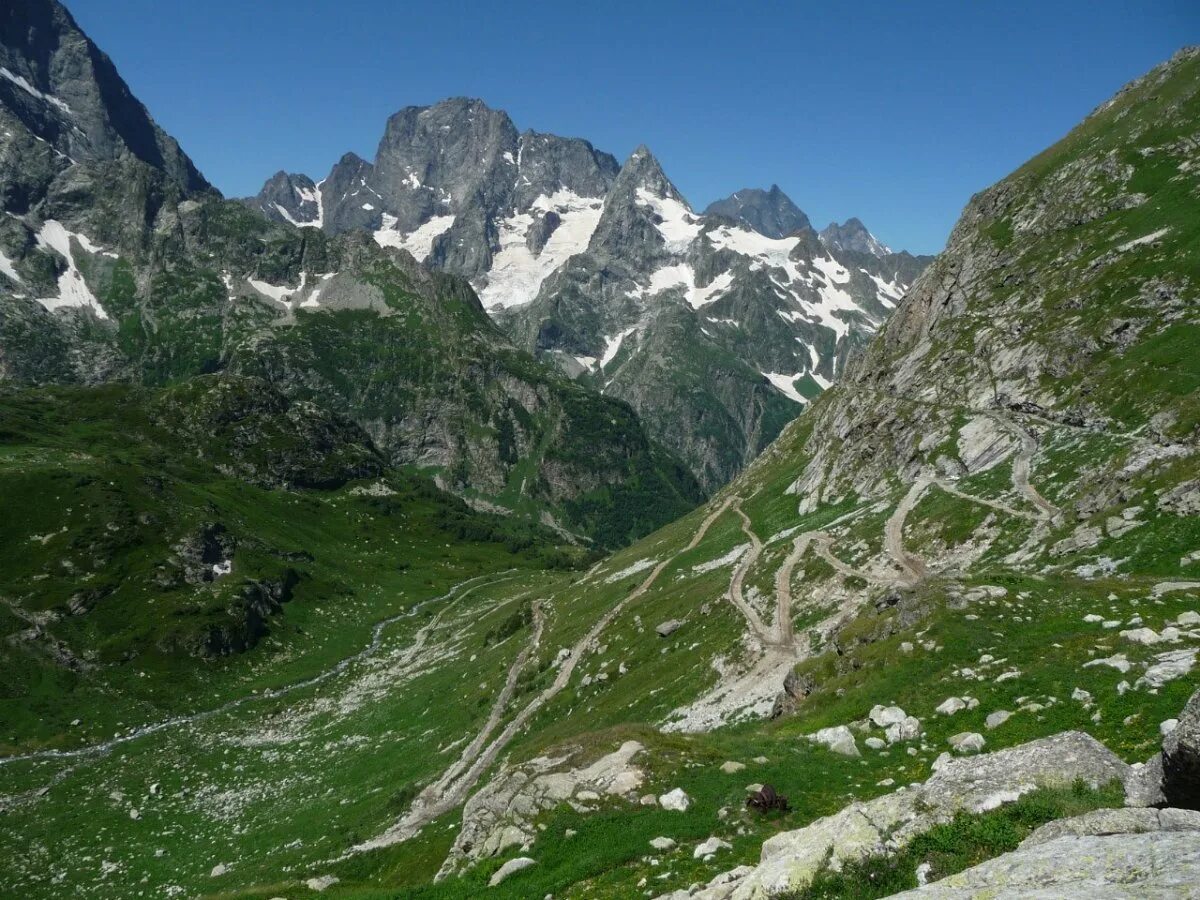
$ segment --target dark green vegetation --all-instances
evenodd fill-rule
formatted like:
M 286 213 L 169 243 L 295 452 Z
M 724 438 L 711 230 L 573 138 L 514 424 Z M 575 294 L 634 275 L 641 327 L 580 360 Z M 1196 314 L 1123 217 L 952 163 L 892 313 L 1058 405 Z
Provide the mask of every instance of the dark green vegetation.
M 758 859 L 763 840 L 928 777 L 955 734 L 978 731 L 993 751 L 1071 729 L 1093 734 L 1127 762 L 1146 760 L 1194 687 L 1200 601 L 1200 468 L 1191 341 L 1198 307 L 1189 205 L 1199 188 L 1191 137 L 1200 118 L 1200 57 L 1193 53 L 1152 74 L 1042 157 L 973 201 L 948 250 L 910 295 L 850 380 L 821 395 L 744 474 L 700 510 L 679 466 L 647 440 L 629 409 L 573 384 L 502 341 L 463 282 L 430 274 L 369 241 L 277 226 L 130 158 L 27 171 L 19 220 L 0 216 L 0 242 L 32 296 L 46 296 L 67 264 L 30 237 L 54 215 L 112 249 L 71 253 L 110 318 L 47 310 L 12 291 L 0 297 L 0 690 L 0 885 L 18 897 L 172 895 L 265 898 L 308 892 L 308 879 L 334 877 L 326 897 L 626 897 L 677 890 Z M 1120 801 L 1115 791 L 1051 790 L 935 828 L 891 856 L 817 880 L 809 896 L 870 896 L 912 884 L 921 861 L 941 876 L 1009 848 L 1039 822 Z M 565 779 L 633 740 L 634 787 L 611 793 L 570 792 L 542 806 L 519 792 L 492 831 L 471 801 L 521 766 Z M 425 786 L 443 783 L 454 800 L 401 841 L 373 843 L 420 809 Z M 920 734 L 886 744 L 867 715 L 888 703 L 919 719 Z M 744 806 L 749 785 L 769 782 L 791 799 L 791 810 L 762 815 Z M 607 559 L 564 540 L 558 524 L 615 544 L 668 522 Z M 807 737 L 827 726 L 847 726 L 861 755 L 837 755 Z M 538 862 L 492 890 L 489 877 L 519 854 Z M 430 472 L 478 506 L 495 502 L 527 515 L 493 516 L 439 489 Z M 678 788 L 692 800 L 682 813 L 639 800 Z M 699 859 L 695 847 L 713 836 L 731 845 Z M 954 696 L 976 701 L 951 715 L 937 709 Z M 304 281 L 286 305 L 269 293 Z M 452 850 L 464 863 L 435 881 Z

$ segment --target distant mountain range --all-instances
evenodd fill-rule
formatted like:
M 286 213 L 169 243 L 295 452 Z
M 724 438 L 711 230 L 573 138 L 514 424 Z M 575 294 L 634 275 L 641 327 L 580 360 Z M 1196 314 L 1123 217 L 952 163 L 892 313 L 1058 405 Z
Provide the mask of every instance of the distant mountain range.
M 681 456 L 706 488 L 713 489 L 737 473 L 813 398 L 840 374 L 849 356 L 869 338 L 930 259 L 890 251 L 856 219 L 815 232 L 805 214 L 779 189 L 744 189 L 696 214 L 644 146 L 622 165 L 584 140 L 518 130 L 508 115 L 477 100 L 453 98 L 429 107 L 407 107 L 389 118 L 373 164 L 347 153 L 319 183 L 306 175 L 278 172 L 248 204 L 275 221 L 318 228 L 330 234 L 366 229 L 381 246 L 402 248 L 429 266 L 469 278 L 489 314 L 523 347 L 557 363 L 566 373 L 634 406 L 653 436 Z

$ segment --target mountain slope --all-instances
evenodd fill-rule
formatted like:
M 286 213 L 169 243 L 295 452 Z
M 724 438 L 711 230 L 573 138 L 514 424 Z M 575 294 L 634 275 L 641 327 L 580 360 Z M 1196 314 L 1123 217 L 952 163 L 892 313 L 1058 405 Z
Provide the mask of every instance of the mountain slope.
M 380 246 L 358 231 L 339 237 L 266 220 L 239 204 L 221 199 L 130 94 L 108 60 L 81 34 L 61 5 L 24 1 L 5 13 L 4 77 L 0 82 L 0 165 L 5 173 L 5 216 L 0 224 L 0 376 L 12 385 L 131 383 L 157 387 L 202 374 L 225 372 L 260 377 L 289 398 L 316 402 L 358 423 L 392 466 L 419 466 L 480 507 L 520 513 L 609 546 L 620 545 L 678 515 L 702 498 L 696 483 L 673 457 L 650 439 L 628 406 L 590 391 L 521 352 L 493 326 L 465 280 L 427 273 L 404 251 Z M 273 185 L 282 209 L 296 191 L 317 191 L 312 183 L 283 177 Z M 348 179 L 357 170 L 354 158 L 341 163 Z
M 276 174 L 248 204 L 273 220 L 308 225 L 332 233 L 368 229 L 380 245 L 402 247 L 430 266 L 469 278 L 489 311 L 521 346 L 553 361 L 565 371 L 633 405 L 657 440 L 680 454 L 707 490 L 722 485 L 753 458 L 804 405 L 831 381 L 929 260 L 905 254 L 859 252 L 857 243 L 825 247 L 795 204 L 779 190 L 742 190 L 696 217 L 647 149 L 641 148 L 623 167 L 584 141 L 516 130 L 508 116 L 476 100 L 456 98 L 428 107 L 406 107 L 390 119 L 373 164 L 348 155 L 319 184 L 302 175 Z M 817 266 L 809 275 L 788 275 L 788 265 Z
M 235 669 L 209 699 L 239 692 L 239 705 L 110 742 L 116 721 L 11 720 L 15 757 L 0 766 L 10 827 L 0 832 L 6 883 L 31 896 L 53 896 L 65 887 L 111 897 L 145 889 L 282 895 L 316 886 L 346 897 L 586 896 L 878 896 L 948 875 L 1013 846 L 1045 820 L 1123 804 L 1141 763 L 1161 747 L 1160 723 L 1177 717 L 1195 687 L 1200 637 L 1200 468 L 1194 335 L 1197 328 L 1196 124 L 1200 121 L 1200 51 L 1191 50 L 1134 83 L 1065 138 L 969 204 L 944 254 L 927 270 L 845 380 L 823 394 L 745 471 L 706 505 L 580 574 L 500 570 L 496 557 L 461 562 L 426 586 L 408 582 L 402 618 L 388 582 L 349 617 L 329 615 L 321 654 L 271 657 L 257 674 Z M 51 529 L 71 512 L 42 503 L 4 546 L 33 548 L 37 562 L 7 594 L 22 602 L 62 556 Z M 61 457 L 25 435 L 3 457 L 26 465 L 93 465 L 72 442 Z M 380 535 L 373 573 L 401 519 L 357 519 L 358 502 L 334 493 L 360 535 Z M 160 682 L 112 672 L 110 709 Z M 789 800 L 789 809 L 748 809 L 747 786 L 770 783 Z M 352 538 L 342 538 L 315 554 L 356 571 Z M 70 530 L 71 560 L 82 566 L 91 548 Z M 64 703 L 64 686 L 44 686 L 44 708 Z M 139 723 L 171 711 L 164 692 Z M 283 695 L 251 691 L 295 678 Z M 79 750 L 75 757 L 36 752 L 43 745 Z M 56 635 L 58 620 L 23 627 Z

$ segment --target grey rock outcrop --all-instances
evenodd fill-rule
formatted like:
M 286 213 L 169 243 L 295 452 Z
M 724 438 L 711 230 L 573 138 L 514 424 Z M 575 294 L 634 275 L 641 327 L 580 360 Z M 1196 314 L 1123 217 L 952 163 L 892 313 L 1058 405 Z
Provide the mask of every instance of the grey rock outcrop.
M 745 225 L 754 231 L 772 239 L 781 239 L 801 229 L 812 228 L 809 219 L 777 185 L 772 185 L 768 191 L 756 188 L 741 189 L 729 197 L 712 202 L 704 211 L 704 216 L 719 216 Z
M 1191 696 L 1179 716 L 1176 728 L 1167 735 L 1163 741 L 1162 762 L 1162 788 L 1165 800 L 1171 806 L 1200 811 L 1200 689 Z
M 991 900 L 1125 900 L 1129 898 L 1194 898 L 1200 895 L 1200 841 L 1193 832 L 1152 831 L 1141 833 L 1098 836 L 1068 836 L 1022 848 L 923 887 L 893 896 L 921 900 L 986 896 Z

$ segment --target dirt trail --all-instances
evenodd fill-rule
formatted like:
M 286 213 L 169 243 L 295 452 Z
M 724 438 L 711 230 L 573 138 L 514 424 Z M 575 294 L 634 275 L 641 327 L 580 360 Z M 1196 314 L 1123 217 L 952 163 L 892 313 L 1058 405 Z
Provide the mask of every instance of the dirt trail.
M 1051 518 L 1059 512 L 1058 508 L 1045 499 L 1030 482 L 1032 459 L 1037 450 L 1037 440 L 1030 432 L 1014 419 L 1006 414 L 996 412 L 992 414 L 995 421 L 1018 437 L 1020 448 L 1013 460 L 1012 473 L 1012 482 L 1014 489 L 1036 507 L 1043 518 Z
M 882 576 L 850 565 L 834 555 L 832 551 L 833 537 L 823 532 L 816 533 L 815 552 L 836 571 L 845 576 L 861 578 L 871 583 L 889 585 L 894 584 L 896 580 L 894 576 Z
M 487 739 L 498 725 L 515 692 L 518 680 L 530 657 L 540 645 L 545 621 L 540 601 L 535 601 L 532 606 L 533 628 L 529 641 L 510 665 L 504 686 L 494 703 L 487 719 L 473 740 L 462 752 L 457 760 L 435 781 L 426 786 L 414 800 L 408 815 L 431 822 L 458 804 L 457 792 L 449 789 L 455 780 L 459 778 L 470 762 L 477 759 Z
M 518 713 L 489 745 L 472 759 L 467 749 L 451 767 L 462 773 L 455 779 L 439 779 L 438 784 L 444 783 L 444 795 L 433 805 L 414 806 L 394 825 L 378 837 L 353 847 L 351 853 L 381 848 L 408 840 L 420 832 L 424 826 L 446 812 L 465 802 L 470 791 L 507 745 L 538 711 L 565 688 L 585 650 L 625 608 L 648 591 L 674 559 L 698 546 L 714 523 L 736 500 L 731 496 L 710 513 L 702 522 L 687 545 L 677 553 L 658 563 L 641 584 L 594 623 L 587 633 L 575 643 L 550 684 Z
M 762 542 L 753 530 L 751 521 L 741 508 L 739 499 L 733 506 L 734 512 L 740 517 L 742 530 L 751 541 L 751 550 L 743 555 L 735 569 L 727 596 L 738 609 L 746 620 L 753 634 L 764 644 L 770 643 L 776 640 L 776 632 L 764 624 L 759 614 L 746 599 L 744 593 L 744 581 L 747 574 L 760 557 L 764 546 Z
M 380 621 L 373 627 L 371 639 L 363 649 L 339 661 L 317 675 L 276 688 L 233 699 L 219 706 L 192 714 L 175 717 L 135 729 L 127 733 L 103 742 L 69 750 L 48 750 L 0 758 L 0 766 L 21 761 L 56 759 L 74 759 L 89 756 L 106 754 L 116 747 L 168 729 L 196 723 L 229 711 L 245 704 L 278 698 L 302 689 L 317 685 L 345 671 L 350 665 L 373 655 L 381 647 L 383 632 L 392 624 L 415 615 L 427 605 L 444 600 L 451 601 L 433 618 L 418 630 L 405 654 L 413 657 L 423 649 L 430 635 L 450 608 L 477 589 L 506 580 L 511 569 L 497 576 L 477 576 L 457 584 L 441 596 L 424 600 L 404 612 Z
M 1024 510 L 1019 510 L 1004 503 L 964 492 L 960 490 L 950 482 L 944 479 L 938 479 L 934 483 L 938 488 L 952 495 L 973 503 L 989 507 L 1014 517 L 1030 519 L 1039 517 Z
M 885 550 L 908 576 L 903 582 L 911 584 L 921 580 L 927 575 L 927 567 L 921 559 L 905 551 L 903 539 L 903 529 L 906 520 L 932 482 L 931 477 L 922 475 L 914 481 L 885 524 L 884 535 Z

